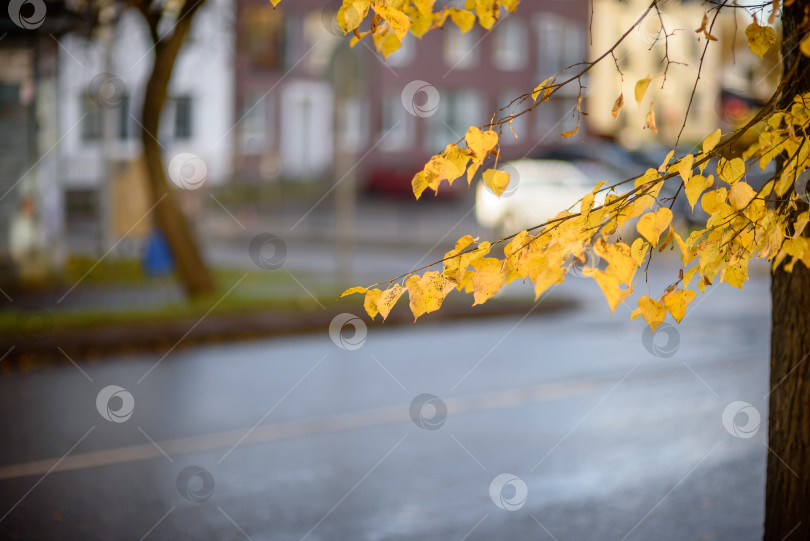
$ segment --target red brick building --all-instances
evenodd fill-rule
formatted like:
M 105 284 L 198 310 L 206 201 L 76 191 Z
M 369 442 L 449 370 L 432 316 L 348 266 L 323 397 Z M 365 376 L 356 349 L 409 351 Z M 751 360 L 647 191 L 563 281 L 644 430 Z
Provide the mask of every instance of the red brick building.
M 503 17 L 489 33 L 478 27 L 464 35 L 449 20 L 444 29 L 431 31 L 420 40 L 409 35 L 401 49 L 383 61 L 368 38 L 353 48 L 348 66 L 339 51 L 347 45 L 333 18 L 339 3 L 308 0 L 285 2 L 275 11 L 266 0 L 237 0 L 236 65 L 236 118 L 241 120 L 234 131 L 236 137 L 234 170 L 236 182 L 260 182 L 278 178 L 306 180 L 320 178 L 333 172 L 336 152 L 349 152 L 361 182 L 399 170 L 407 180 L 432 155 L 463 136 L 468 126 L 489 123 L 492 113 L 561 68 L 586 59 L 588 12 L 586 0 L 555 0 L 544 2 L 522 2 L 515 14 Z M 513 122 L 520 139 L 505 130 L 502 139 L 502 156 L 507 159 L 533 154 L 543 146 L 561 143 L 559 133 L 577 125 L 570 113 L 577 97 L 575 93 L 541 106 L 533 117 L 527 115 Z M 341 81 L 351 83 L 352 95 L 340 99 Z

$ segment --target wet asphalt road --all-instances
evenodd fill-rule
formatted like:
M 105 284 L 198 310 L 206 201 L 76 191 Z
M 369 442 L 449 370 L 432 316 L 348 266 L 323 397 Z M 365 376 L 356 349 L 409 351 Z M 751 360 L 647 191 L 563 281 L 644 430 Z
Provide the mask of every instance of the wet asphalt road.
M 0 380 L 0 539 L 42 539 L 463 540 L 517 539 L 596 540 L 752 540 L 761 538 L 766 448 L 769 305 L 767 277 L 756 273 L 743 294 L 724 286 L 697 300 L 674 335 L 654 337 L 659 351 L 678 344 L 672 357 L 655 356 L 644 346 L 642 321 L 629 321 L 627 307 L 620 307 L 612 318 L 592 281 L 570 280 L 556 292 L 581 299 L 581 309 L 563 313 L 509 317 L 442 325 L 371 329 L 358 350 L 340 349 L 325 331 L 304 337 L 208 347 L 125 357 L 38 372 L 4 375 Z M 741 414 L 733 420 L 747 438 L 736 437 L 722 424 L 723 411 L 733 401 L 747 401 L 762 417 L 758 429 Z M 512 482 L 490 494 L 491 482 L 506 472 Z M 420 406 L 411 402 L 425 392 L 439 397 Z M 112 384 L 109 400 L 97 404 L 98 393 Z

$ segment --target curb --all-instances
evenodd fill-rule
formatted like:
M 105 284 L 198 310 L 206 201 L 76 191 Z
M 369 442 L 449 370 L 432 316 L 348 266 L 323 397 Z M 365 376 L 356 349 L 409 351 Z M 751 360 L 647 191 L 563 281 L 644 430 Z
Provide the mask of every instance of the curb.
M 99 363 L 104 356 L 144 353 L 167 355 L 196 346 L 226 342 L 323 333 L 324 340 L 328 340 L 330 323 L 336 315 L 346 312 L 361 314 L 369 329 L 382 329 L 413 324 L 412 315 L 405 305 L 394 310 L 386 321 L 369 321 L 357 303 L 347 303 L 342 307 L 335 306 L 318 312 L 260 311 L 214 315 L 204 319 L 185 318 L 168 323 L 137 323 L 78 329 L 58 329 L 39 339 L 24 339 L 20 336 L 0 336 L 0 352 L 8 352 L 0 365 L 0 373 L 72 363 Z M 485 318 L 524 315 L 531 310 L 532 302 L 500 301 L 473 307 L 459 303 L 452 303 L 435 312 L 420 317 L 418 324 L 433 324 Z M 532 316 L 553 313 L 574 308 L 578 305 L 573 300 L 549 298 L 531 312 Z

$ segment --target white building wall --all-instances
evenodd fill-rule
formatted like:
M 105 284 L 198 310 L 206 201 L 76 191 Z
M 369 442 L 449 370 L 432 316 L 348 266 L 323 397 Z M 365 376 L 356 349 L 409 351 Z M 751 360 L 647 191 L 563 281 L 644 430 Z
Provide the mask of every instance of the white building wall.
M 153 58 L 148 31 L 140 15 L 131 10 L 124 14 L 117 28 L 109 72 L 120 79 L 129 97 L 129 119 L 133 131 L 127 140 L 119 139 L 117 118 L 114 138 L 105 145 L 100 141 L 87 141 L 82 139 L 82 96 L 88 93 L 94 77 L 106 71 L 102 45 L 70 35 L 61 40 L 60 59 L 60 121 L 62 134 L 61 151 L 65 166 L 63 173 L 65 188 L 92 188 L 98 185 L 105 172 L 104 149 L 112 160 L 133 160 L 141 155 L 139 116 L 145 85 L 151 69 Z M 178 141 L 171 138 L 173 118 L 171 104 L 164 109 L 160 133 L 157 138 L 165 148 L 164 157 L 167 166 L 172 157 L 179 152 L 191 152 L 205 160 L 208 172 L 207 184 L 216 185 L 228 181 L 231 169 L 232 129 L 235 121 L 233 111 L 233 0 L 209 0 L 196 16 L 191 33 L 179 55 L 169 87 L 169 98 L 188 94 L 192 99 L 192 138 Z M 119 117 L 121 107 L 113 109 L 111 116 Z

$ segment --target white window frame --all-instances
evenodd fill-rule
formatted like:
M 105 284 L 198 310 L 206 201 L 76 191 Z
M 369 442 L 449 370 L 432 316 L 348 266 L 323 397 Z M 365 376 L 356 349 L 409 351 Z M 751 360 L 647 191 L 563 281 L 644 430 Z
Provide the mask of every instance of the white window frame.
M 460 28 L 454 25 L 446 27 L 443 49 L 444 60 L 447 66 L 452 70 L 464 70 L 474 68 L 478 62 L 478 47 L 476 47 L 476 37 L 477 33 L 474 28 L 462 35 Z
M 496 68 L 507 71 L 515 71 L 523 68 L 527 65 L 529 44 L 527 38 L 527 29 L 523 21 L 513 16 L 508 16 L 498 26 L 493 37 L 493 62 Z

